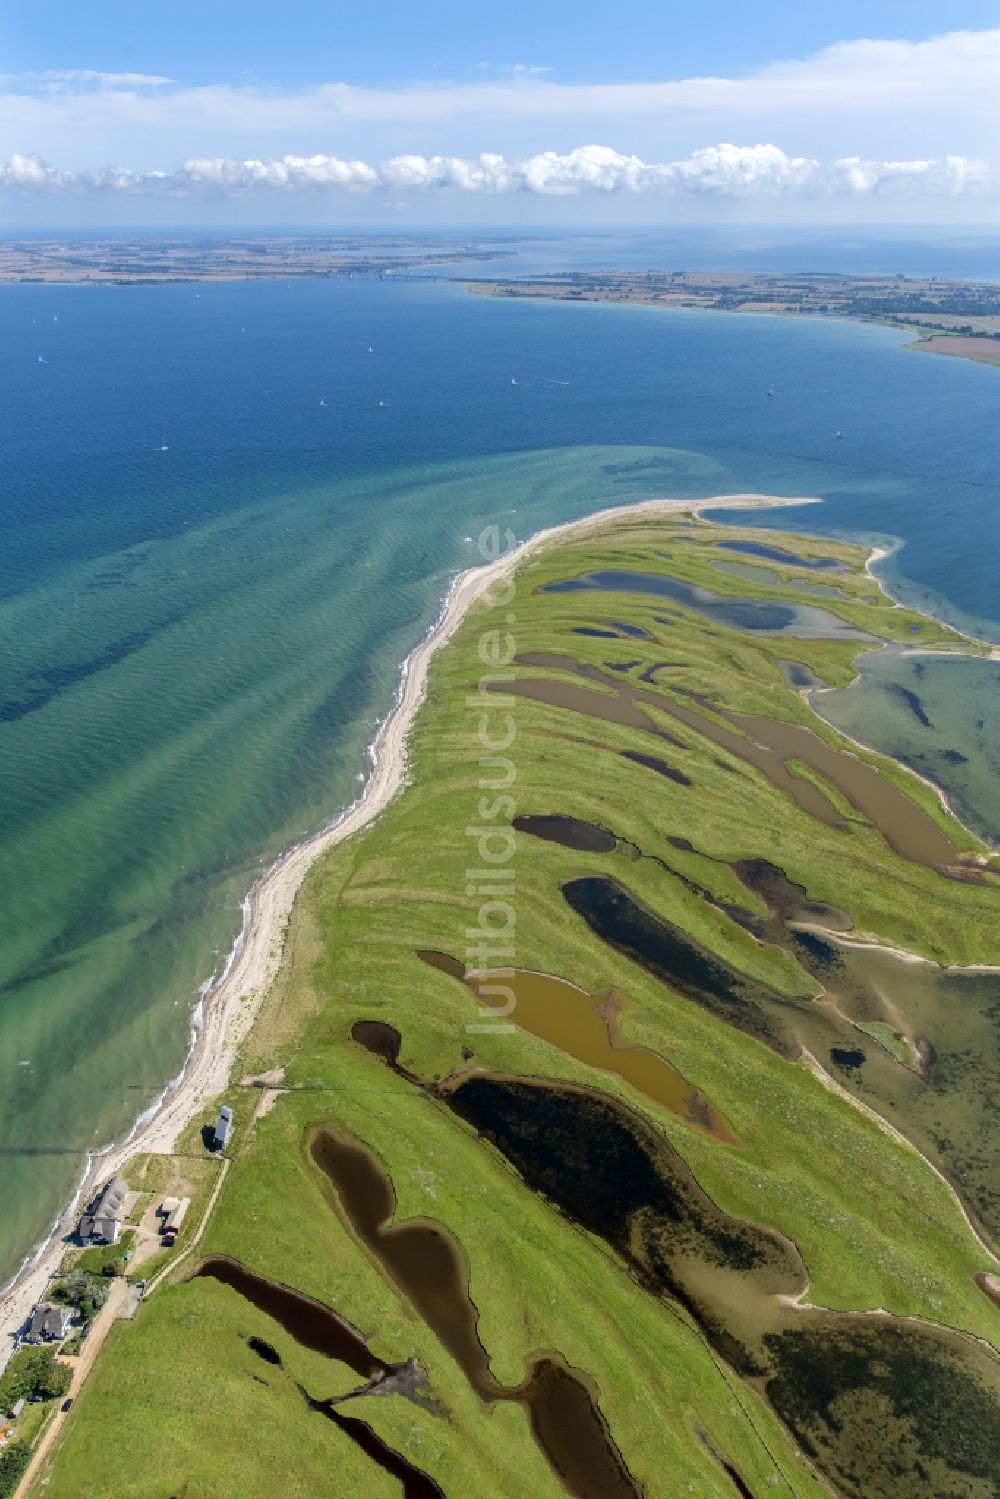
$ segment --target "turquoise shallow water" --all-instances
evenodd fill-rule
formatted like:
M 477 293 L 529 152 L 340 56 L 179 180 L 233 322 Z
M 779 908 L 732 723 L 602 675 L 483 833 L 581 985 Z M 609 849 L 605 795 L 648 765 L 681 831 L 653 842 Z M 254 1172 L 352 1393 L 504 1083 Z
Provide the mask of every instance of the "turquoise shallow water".
M 44 1231 L 78 1179 L 86 1151 L 124 1132 L 183 1061 L 197 988 L 220 965 L 240 924 L 239 900 L 258 871 L 288 842 L 332 816 L 359 792 L 375 723 L 392 702 L 401 658 L 433 619 L 451 572 L 477 558 L 472 540 L 483 523 L 510 524 L 520 535 L 611 501 L 745 489 L 826 496 L 825 509 L 791 513 L 803 528 L 906 538 L 890 565 L 895 587 L 1000 639 L 996 583 L 1000 376 L 995 370 L 905 353 L 893 333 L 858 326 L 493 301 L 440 285 L 321 282 L 164 288 L 0 287 L 0 830 L 0 1280 Z M 996 690 L 983 692 L 983 745 L 996 730 Z M 974 759 L 974 732 L 952 747 Z
M 996 732 L 1000 696 L 1000 661 L 965 658 L 956 660 L 886 648 L 866 659 L 861 677 L 846 691 L 822 691 L 812 697 L 815 708 L 829 721 L 849 735 L 892 755 L 947 790 L 955 812 L 995 848 L 1000 846 L 1000 737 Z

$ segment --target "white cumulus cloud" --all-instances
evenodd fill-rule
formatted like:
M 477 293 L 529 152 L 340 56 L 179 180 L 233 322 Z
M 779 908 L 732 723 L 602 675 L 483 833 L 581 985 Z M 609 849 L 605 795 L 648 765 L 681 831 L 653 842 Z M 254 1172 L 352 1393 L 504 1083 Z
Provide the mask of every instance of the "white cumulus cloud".
M 127 153 L 127 166 L 138 171 L 188 157 L 278 161 L 312 143 L 322 144 L 342 160 L 382 161 L 431 147 L 461 160 L 477 160 L 484 151 L 523 161 L 541 140 L 563 157 L 581 140 L 623 141 L 645 162 L 674 163 L 711 141 L 780 141 L 808 158 L 827 162 L 836 155 L 890 162 L 988 154 L 1000 166 L 996 100 L 1000 61 L 1000 26 L 978 31 L 953 31 L 918 41 L 856 39 L 730 76 L 668 76 L 640 81 L 566 83 L 531 61 L 473 68 L 471 78 L 370 86 L 328 77 L 301 89 L 270 88 L 240 80 L 193 84 L 154 74 L 65 69 L 36 74 L 0 75 L 0 157 L 35 151 L 74 170 Z
M 170 171 L 138 171 L 112 166 L 70 173 L 50 166 L 36 155 L 13 155 L 0 169 L 0 189 L 27 194 L 105 193 L 183 197 L 240 196 L 261 192 L 296 193 L 397 191 L 561 195 L 602 194 L 705 194 L 737 197 L 906 195 L 952 196 L 1000 191 L 997 173 L 985 163 L 956 155 L 932 159 L 878 161 L 849 156 L 824 162 L 806 156 L 790 156 L 778 146 L 721 144 L 697 149 L 683 159 L 656 163 L 600 145 L 585 145 L 564 153 L 548 151 L 513 160 L 493 152 L 475 157 L 400 155 L 375 163 L 323 154 L 274 158 L 197 157 Z

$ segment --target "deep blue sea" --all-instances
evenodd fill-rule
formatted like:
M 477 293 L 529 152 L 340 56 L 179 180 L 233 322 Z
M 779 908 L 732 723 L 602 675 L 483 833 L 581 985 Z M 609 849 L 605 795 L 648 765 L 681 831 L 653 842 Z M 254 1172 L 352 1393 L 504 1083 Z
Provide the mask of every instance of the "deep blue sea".
M 904 598 L 1000 642 L 1000 369 L 906 351 L 896 332 L 846 323 L 486 299 L 444 283 L 316 280 L 149 288 L 0 286 L 0 1088 L 0 1282 L 44 1232 L 78 1180 L 86 1152 L 123 1133 L 183 1063 L 198 986 L 222 963 L 240 923 L 240 900 L 257 872 L 294 838 L 322 824 L 358 794 L 374 726 L 392 702 L 400 660 L 434 618 L 450 574 L 477 559 L 472 537 L 495 520 L 523 534 L 604 504 L 656 495 L 704 496 L 737 489 L 824 497 L 824 506 L 782 513 L 780 524 L 903 543 L 884 570 Z M 979 733 L 1000 722 L 999 694 L 980 685 Z

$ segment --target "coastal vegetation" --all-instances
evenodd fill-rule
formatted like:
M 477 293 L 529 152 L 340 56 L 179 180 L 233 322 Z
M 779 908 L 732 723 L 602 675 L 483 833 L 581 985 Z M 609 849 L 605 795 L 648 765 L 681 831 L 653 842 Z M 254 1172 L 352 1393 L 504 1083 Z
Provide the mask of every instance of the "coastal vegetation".
M 811 710 L 802 682 L 846 687 L 859 654 L 889 641 L 937 652 L 984 649 L 886 597 L 854 546 L 713 525 L 683 514 L 621 517 L 526 555 L 510 585 L 494 586 L 432 660 L 425 701 L 410 728 L 406 785 L 379 818 L 320 857 L 299 893 L 280 971 L 236 1064 L 237 1147 L 195 1253 L 112 1333 L 41 1476 L 48 1499 L 74 1494 L 96 1469 L 115 1495 L 350 1492 L 417 1495 L 483 1493 L 593 1496 L 774 1494 L 906 1499 L 921 1491 L 984 1499 L 1000 1493 L 1000 1323 L 976 1277 L 998 1269 L 1000 1175 L 987 1114 L 1000 1059 L 994 1028 L 1000 878 L 989 850 L 949 813 L 933 785 L 843 737 Z
M 104 1258 L 98 1271 L 79 1266 L 58 1279 L 50 1289 L 51 1299 L 72 1307 L 84 1323 L 90 1322 L 107 1300 L 110 1279 L 124 1271 L 124 1261 L 119 1258 Z
M 18 1486 L 30 1462 L 30 1447 L 22 1440 L 16 1440 L 5 1445 L 0 1451 L 0 1499 L 6 1499 L 15 1494 Z
M 502 244 L 470 244 L 467 239 L 443 239 L 439 246 L 429 250 L 423 241 L 402 236 L 393 252 L 375 236 L 265 235 L 223 238 L 216 240 L 173 238 L 166 242 L 140 237 L 41 239 L 34 237 L 0 245 L 0 283 L 158 285 L 197 282 L 216 282 L 334 276 L 379 277 L 478 260 L 503 258 L 513 253 Z
M 942 278 L 816 273 L 789 274 L 648 270 L 608 272 L 574 271 L 542 277 L 468 283 L 474 293 L 514 298 L 543 298 L 570 301 L 590 301 L 735 312 L 844 317 L 887 324 L 916 334 L 917 342 L 911 347 L 1000 365 L 1000 295 L 995 284 Z
M 95 1276 L 111 1276 L 123 1273 L 128 1258 L 133 1251 L 135 1236 L 134 1230 L 125 1229 L 115 1244 L 93 1246 L 83 1251 L 75 1261 L 74 1269 Z
M 742 313 L 803 314 L 873 321 L 901 328 L 916 336 L 913 348 L 1000 365 L 1000 296 L 994 283 L 949 278 L 817 273 L 784 274 L 669 270 L 556 272 L 542 276 L 516 276 L 517 253 L 505 240 L 444 238 L 434 247 L 403 237 L 390 252 L 380 240 L 366 236 L 263 235 L 216 240 L 39 239 L 14 241 L 0 247 L 0 283 L 146 286 L 314 278 L 425 279 L 439 267 L 438 277 L 459 280 L 469 262 L 512 260 L 511 279 L 468 282 L 473 292 L 513 299 L 548 299 L 704 309 Z
M 0 1410 L 7 1411 L 19 1400 L 48 1400 L 57 1398 L 64 1394 L 70 1383 L 70 1367 L 57 1359 L 51 1347 L 28 1347 L 19 1349 L 0 1378 Z

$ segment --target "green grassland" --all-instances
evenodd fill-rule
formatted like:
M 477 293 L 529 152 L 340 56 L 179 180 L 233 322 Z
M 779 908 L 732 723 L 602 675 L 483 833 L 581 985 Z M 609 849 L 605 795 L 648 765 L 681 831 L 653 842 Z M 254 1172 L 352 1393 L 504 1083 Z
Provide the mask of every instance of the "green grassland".
M 788 1235 L 804 1256 L 813 1304 L 930 1319 L 998 1345 L 1000 1321 L 972 1277 L 991 1266 L 949 1187 L 920 1155 L 814 1076 L 686 1000 L 601 942 L 568 907 L 559 886 L 582 873 L 612 873 L 640 901 L 779 994 L 810 998 L 818 986 L 784 951 L 761 944 L 671 874 L 687 875 L 723 903 L 755 904 L 728 865 L 735 858 L 768 858 L 816 899 L 848 911 L 858 931 L 946 963 L 997 962 L 997 885 L 959 883 L 895 854 L 874 828 L 833 829 L 805 815 L 756 770 L 665 717 L 684 748 L 666 747 L 639 731 L 518 697 L 511 706 L 479 693 L 484 635 L 497 629 L 522 652 L 559 652 L 586 663 L 671 660 L 685 687 L 724 708 L 802 723 L 835 748 L 846 745 L 785 682 L 774 659 L 801 661 L 831 686 L 851 681 L 859 642 L 751 636 L 678 608 L 668 627 L 654 621 L 667 601 L 633 595 L 539 593 L 549 582 L 606 567 L 665 572 L 721 594 L 814 603 L 884 640 L 976 650 L 942 625 L 894 606 L 863 571 L 863 553 L 839 543 L 624 519 L 582 540 L 533 554 L 519 569 L 514 598 L 475 608 L 432 665 L 426 701 L 411 732 L 408 786 L 376 823 L 317 862 L 297 899 L 282 969 L 234 1075 L 284 1065 L 288 1091 L 251 1126 L 256 1090 L 235 1091 L 239 1131 L 232 1167 L 198 1252 L 226 1254 L 335 1308 L 385 1361 L 420 1360 L 435 1408 L 394 1396 L 351 1400 L 343 1413 L 357 1416 L 453 1495 L 563 1494 L 516 1404 L 482 1405 L 442 1346 L 350 1234 L 304 1150 L 310 1128 L 328 1122 L 368 1145 L 392 1177 L 399 1218 L 440 1223 L 461 1246 L 482 1339 L 498 1381 L 517 1384 L 531 1355 L 553 1349 L 589 1378 L 626 1464 L 647 1495 L 729 1499 L 734 1488 L 709 1448 L 736 1466 L 753 1493 L 808 1499 L 828 1492 L 761 1398 L 716 1356 L 681 1307 L 654 1299 L 623 1271 L 608 1248 L 555 1212 L 439 1100 L 392 1072 L 349 1039 L 358 1018 L 385 1020 L 403 1034 L 402 1065 L 424 1079 L 442 1079 L 468 1065 L 595 1087 L 642 1112 L 669 1140 L 722 1209 Z M 323 1399 L 360 1383 L 348 1368 L 301 1347 L 272 1319 L 214 1280 L 162 1286 L 133 1322 L 117 1324 L 44 1472 L 47 1499 L 73 1495 L 97 1473 L 119 1499 L 329 1493 L 399 1494 L 399 1486 L 306 1405 L 296 1385 Z M 591 993 L 613 988 L 628 1001 L 618 1027 L 628 1043 L 657 1050 L 712 1100 L 742 1144 L 726 1147 L 605 1073 L 519 1030 L 477 1030 L 477 1004 L 466 987 L 417 959 L 418 948 L 465 956 L 483 898 L 467 891 L 467 869 L 481 865 L 470 828 L 508 826 L 513 810 L 491 818 L 478 728 L 484 711 L 514 720 L 512 797 L 518 814 L 563 814 L 603 825 L 652 859 L 579 852 L 518 834 L 514 854 L 517 966 L 557 974 Z M 801 591 L 746 583 L 710 567 L 719 539 L 744 536 L 850 564 L 833 580 L 851 599 L 804 599 Z M 943 810 L 935 792 L 899 766 L 858 749 L 972 856 L 985 850 Z M 625 619 L 659 638 L 607 640 L 572 633 L 598 619 Z M 662 753 L 693 782 L 679 786 L 614 752 Z M 280 1351 L 282 1368 L 263 1363 L 246 1345 L 256 1335 Z M 782 564 L 781 578 L 824 579 Z
M 113 1269 L 133 1247 L 135 1235 L 132 1230 L 125 1230 L 117 1243 L 89 1248 L 81 1252 L 72 1263 L 72 1268 L 82 1270 L 95 1275 L 116 1273 Z

